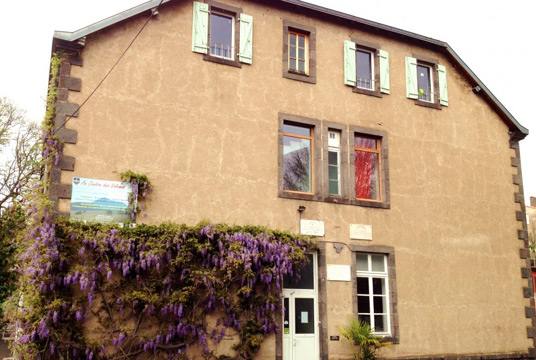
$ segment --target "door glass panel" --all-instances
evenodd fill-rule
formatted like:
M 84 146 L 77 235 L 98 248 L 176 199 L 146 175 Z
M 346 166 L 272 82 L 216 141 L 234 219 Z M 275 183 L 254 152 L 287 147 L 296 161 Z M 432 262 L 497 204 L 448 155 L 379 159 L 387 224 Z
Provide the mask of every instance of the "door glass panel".
M 295 334 L 314 334 L 314 299 L 310 298 L 295 298 Z
M 284 330 L 284 334 L 290 334 L 289 312 L 289 298 L 284 298 L 284 321 L 283 326 Z
M 283 281 L 283 287 L 286 289 L 292 288 L 293 289 L 314 289 L 314 273 L 313 254 L 308 254 L 308 263 L 301 269 L 299 278 L 295 275 L 291 276 L 285 275 Z

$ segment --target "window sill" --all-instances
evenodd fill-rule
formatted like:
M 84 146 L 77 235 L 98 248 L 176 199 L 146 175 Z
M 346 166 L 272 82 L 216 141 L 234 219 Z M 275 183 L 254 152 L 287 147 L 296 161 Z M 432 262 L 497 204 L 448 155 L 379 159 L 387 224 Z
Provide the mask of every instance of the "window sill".
M 420 100 L 413 100 L 415 101 L 415 105 L 431 108 L 439 110 L 441 110 L 441 105 L 437 104 L 439 103 L 428 102 Z
M 283 198 L 300 200 L 311 201 L 324 202 L 328 203 L 345 205 L 367 207 L 382 209 L 390 209 L 390 203 L 388 202 L 369 201 L 363 200 L 355 200 L 349 199 L 339 196 L 335 196 L 331 195 L 327 196 L 322 196 L 314 194 L 299 193 L 293 192 L 282 191 L 280 190 L 278 194 L 278 198 Z
M 288 71 L 283 70 L 283 77 L 286 78 L 290 79 L 304 82 L 314 84 L 316 84 L 316 77 L 301 73 L 286 70 Z
M 322 201 L 322 198 L 317 195 L 313 194 L 303 193 L 284 191 L 280 190 L 278 194 L 279 198 L 284 198 L 301 200 L 314 201 Z
M 203 60 L 213 62 L 220 64 L 227 65 L 240 68 L 242 67 L 242 64 L 236 59 L 234 60 L 226 59 L 205 54 L 204 56 L 203 54 Z
M 367 95 L 375 97 L 382 98 L 382 97 L 381 93 L 377 91 L 369 90 L 363 88 L 353 87 L 353 92 L 356 93 Z

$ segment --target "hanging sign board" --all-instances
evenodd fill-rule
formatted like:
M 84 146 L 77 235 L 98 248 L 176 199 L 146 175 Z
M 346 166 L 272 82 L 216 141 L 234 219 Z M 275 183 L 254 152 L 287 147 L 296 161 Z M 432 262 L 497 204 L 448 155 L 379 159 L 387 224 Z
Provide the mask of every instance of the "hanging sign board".
M 123 223 L 129 221 L 129 196 L 132 192 L 132 186 L 130 183 L 83 178 L 74 177 L 72 183 L 72 190 L 70 215 L 71 219 L 75 219 L 83 221 L 92 221 L 104 223 Z

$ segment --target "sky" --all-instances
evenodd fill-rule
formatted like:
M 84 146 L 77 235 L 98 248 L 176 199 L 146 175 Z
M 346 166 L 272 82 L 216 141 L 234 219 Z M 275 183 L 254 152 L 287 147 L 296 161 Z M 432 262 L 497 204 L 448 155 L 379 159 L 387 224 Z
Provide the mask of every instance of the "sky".
M 473 71 L 520 123 L 531 131 L 531 135 L 521 142 L 521 154 L 526 203 L 529 196 L 536 196 L 536 120 L 531 107 L 534 100 L 531 87 L 536 85 L 536 72 L 532 65 L 536 63 L 536 56 L 534 16 L 536 12 L 536 0 L 451 0 L 444 2 L 434 1 L 409 3 L 398 0 L 331 0 L 308 0 L 312 3 L 443 41 L 447 42 Z M 2 0 L 0 6 L 0 96 L 7 96 L 21 108 L 25 109 L 29 119 L 40 123 L 44 115 L 52 38 L 54 30 L 74 31 L 144 2 L 140 0 L 38 0 L 14 1 Z

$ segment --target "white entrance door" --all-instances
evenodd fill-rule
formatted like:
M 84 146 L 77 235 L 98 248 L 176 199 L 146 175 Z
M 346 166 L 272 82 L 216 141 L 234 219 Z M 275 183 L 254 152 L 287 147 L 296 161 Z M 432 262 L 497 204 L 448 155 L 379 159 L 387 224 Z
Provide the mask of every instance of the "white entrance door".
M 316 261 L 316 254 L 309 254 L 309 263 L 302 269 L 300 279 L 288 277 L 284 278 L 284 288 L 283 292 L 284 298 L 283 331 L 283 360 L 313 360 L 319 358 L 318 317 Z

